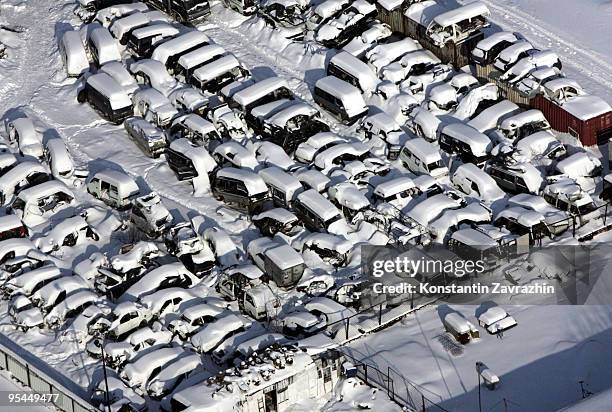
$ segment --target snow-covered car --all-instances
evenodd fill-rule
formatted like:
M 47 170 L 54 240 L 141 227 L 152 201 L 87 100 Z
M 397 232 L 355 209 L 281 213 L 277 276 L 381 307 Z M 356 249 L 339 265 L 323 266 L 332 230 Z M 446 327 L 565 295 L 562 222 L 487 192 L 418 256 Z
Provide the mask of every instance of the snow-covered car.
M 504 72 L 520 59 L 529 56 L 529 55 L 537 52 L 533 45 L 527 41 L 521 39 L 511 44 L 500 52 L 493 63 L 494 67 L 499 71 Z
M 40 308 L 46 314 L 51 308 L 71 294 L 77 291 L 90 289 L 86 281 L 78 276 L 73 275 L 71 276 L 63 276 L 45 285 L 32 294 L 30 298 L 34 304 Z
M 230 108 L 227 103 L 222 104 L 210 105 L 205 115 L 205 116 L 215 127 L 223 137 L 234 139 L 241 139 L 247 135 L 247 128 L 246 124 L 241 116 Z
M 321 132 L 323 133 L 318 133 L 310 137 L 307 141 L 300 143 L 295 151 L 294 156 L 297 161 L 308 164 L 312 162 L 317 155 L 319 153 L 329 148 L 334 145 L 348 142 L 345 138 L 330 132 Z
M 590 155 L 585 152 L 578 152 L 558 162 L 555 167 L 558 172 L 572 179 L 577 179 L 587 177 L 596 177 L 600 175 L 602 171 L 602 165 L 600 160 L 592 155 Z
M 376 8 L 374 5 L 363 0 L 358 0 L 354 2 L 337 17 L 321 25 L 317 30 L 315 36 L 315 40 L 327 47 L 332 48 L 340 48 L 347 44 L 354 36 L 359 34 L 364 31 L 370 21 L 377 15 Z
M 352 248 L 353 247 L 351 243 L 345 239 L 336 235 L 323 233 L 314 233 L 304 237 L 302 244 L 302 252 L 303 254 L 309 251 L 313 252 L 327 262 L 332 264 L 337 267 L 344 266 L 348 260 L 348 255 Z
M 314 159 L 314 166 L 319 170 L 323 172 L 329 172 L 331 169 L 340 168 L 346 163 L 356 160 L 363 160 L 370 156 L 369 150 L 369 146 L 360 142 L 354 143 L 344 143 L 334 145 L 318 153 Z
M 8 312 L 11 318 L 11 321 L 14 327 L 23 330 L 24 332 L 31 328 L 36 327 L 42 328 L 43 324 L 43 316 L 41 310 L 26 296 L 19 294 L 12 297 L 9 305 Z
M 397 60 L 408 53 L 413 52 L 421 48 L 417 41 L 407 37 L 406 38 L 393 42 L 378 45 L 367 52 L 366 51 L 365 57 L 367 61 L 374 69 L 379 74 L 384 67 Z
M 545 186 L 542 195 L 545 200 L 553 206 L 563 211 L 566 211 L 578 219 L 579 224 L 582 225 L 601 216 L 601 211 L 597 206 L 590 195 L 580 187 L 577 183 L 570 179 L 563 179 L 559 181 Z
M 480 224 L 486 224 L 491 222 L 492 212 L 490 208 L 478 202 L 468 204 L 464 207 L 456 209 L 452 208 L 446 210 L 436 219 L 429 224 L 427 228 L 434 242 L 441 244 L 445 244 L 452 232 L 458 229 L 463 224 L 473 225 Z
M 136 198 L 131 211 L 130 220 L 135 226 L 151 237 L 156 237 L 162 234 L 171 226 L 173 219 L 171 214 L 162 202 L 160 197 L 156 192 L 152 192 L 143 196 Z
M 64 339 L 73 340 L 82 343 L 98 332 L 104 323 L 105 319 L 104 318 L 110 314 L 112 310 L 112 305 L 107 302 L 99 302 L 84 309 L 62 333 L 62 338 Z
M 51 179 L 51 176 L 46 168 L 38 162 L 25 161 L 17 164 L 0 177 L 0 202 L 3 206 L 10 202 L 14 195 L 18 194 L 20 191 L 47 181 Z
M 30 239 L 24 238 L 11 238 L 0 241 L 0 265 L 4 266 L 2 273 L 2 280 L 12 277 L 16 273 L 20 274 L 28 270 L 33 267 L 41 265 L 44 260 L 44 254 L 42 258 L 43 259 L 35 257 L 31 259 L 28 256 L 31 252 L 36 250 L 35 246 Z
M 384 41 L 392 35 L 392 30 L 386 23 L 375 22 L 366 30 L 358 36 L 355 37 L 341 49 L 358 58 L 362 58 L 367 52 L 373 48 L 380 42 Z
M 468 195 L 476 197 L 489 204 L 505 197 L 504 191 L 499 188 L 495 180 L 480 168 L 469 162 L 458 167 L 452 174 L 450 179 L 454 186 Z
M 242 316 L 230 313 L 203 327 L 201 330 L 191 337 L 191 343 L 199 353 L 207 353 L 213 350 L 224 340 L 230 336 L 243 331 L 250 326 L 251 322 Z
M 55 264 L 47 264 L 40 267 L 20 274 L 10 279 L 3 284 L 2 285 L 2 289 L 5 296 L 10 296 L 18 294 L 22 294 L 29 297 L 34 292 L 42 287 L 46 284 L 62 276 L 62 274 Z
M 19 118 L 6 123 L 6 132 L 10 142 L 15 142 L 18 146 L 20 154 L 37 158 L 42 158 L 44 151 L 42 143 L 42 138 L 40 134 L 36 129 L 32 120 L 26 117 L 27 118 Z
M 9 214 L 4 216 L 0 217 L 0 241 L 15 238 L 25 238 L 29 237 L 29 230 L 19 217 L 14 215 Z
M 296 165 L 292 158 L 286 153 L 291 152 L 276 144 L 269 141 L 256 141 L 249 145 L 249 149 L 253 152 L 256 158 L 262 165 L 267 167 L 272 166 L 279 168 L 286 171 L 290 171 L 296 168 Z M 296 143 L 300 139 L 297 135 L 296 137 Z
M 209 247 L 215 255 L 217 263 L 219 264 L 221 268 L 225 268 L 234 266 L 238 264 L 240 255 L 234 241 L 225 231 L 217 227 L 212 227 L 205 229 L 202 235 L 203 240 L 208 243 Z
M 124 126 L 129 136 L 142 151 L 148 156 L 154 158 L 158 158 L 163 152 L 164 154 L 167 144 L 167 140 L 165 132 L 144 119 L 139 117 L 133 117 L 128 119 L 124 122 Z
M 285 38 L 293 40 L 302 40 L 304 36 L 305 26 L 305 13 L 310 3 L 303 0 L 267 0 L 262 2 L 258 10 L 258 14 L 272 27 L 280 32 Z
M 272 237 L 279 232 L 289 236 L 295 233 L 296 229 L 300 231 L 300 223 L 298 218 L 291 212 L 283 208 L 273 208 L 252 217 L 252 220 L 254 224 L 264 236 L 268 236 Z
M 159 61 L 151 59 L 143 59 L 135 62 L 130 65 L 130 71 L 134 76 L 138 83 L 148 85 L 165 96 L 169 96 L 177 87 L 177 82 L 175 78 L 169 75 L 164 65 Z
M 220 318 L 222 314 L 225 314 L 226 310 L 210 303 L 201 303 L 190 307 L 189 307 L 183 311 L 179 318 L 171 321 L 168 325 L 168 330 L 177 335 L 183 340 L 185 340 L 194 334 L 205 325 L 213 322 Z
M 169 95 L 169 99 L 174 106 L 182 113 L 194 113 L 200 115 L 203 113 L 208 104 L 209 100 L 202 92 L 192 87 L 185 87 L 174 91 Z
M 118 377 L 112 376 L 105 378 L 101 378 L 94 390 L 91 400 L 92 403 L 102 409 L 108 408 L 112 411 L 117 411 L 124 410 L 138 412 L 144 412 L 148 409 L 146 401 L 131 388 L 125 385 Z
M 89 27 L 93 29 L 87 31 L 87 46 L 94 62 L 99 66 L 101 66 L 110 62 L 121 62 L 121 55 L 117 43 L 107 28 L 96 26 L 93 24 Z
M 523 58 L 510 67 L 507 71 L 500 76 L 501 80 L 511 83 L 516 83 L 526 77 L 530 73 L 538 69 L 552 67 L 561 70 L 562 64 L 557 54 L 549 50 L 538 51 Z
M 148 325 L 133 332 L 127 337 L 123 341 L 106 343 L 104 347 L 104 354 L 107 361 L 112 367 L 117 368 L 121 367 L 128 361 L 134 358 L 141 352 L 154 346 L 159 347 L 170 344 L 172 337 L 172 333 L 166 330 L 154 330 Z M 91 348 L 92 352 L 97 349 Z
M 172 125 L 169 130 L 169 135 L 172 141 L 183 138 L 188 139 L 193 145 L 205 147 L 207 150 L 212 151 L 222 142 L 221 136 L 213 124 L 209 121 L 196 114 L 193 113 L 178 117 L 174 120 Z
M 315 84 L 313 96 L 314 100 L 318 105 L 327 110 L 335 116 L 345 124 L 352 124 L 367 113 L 369 109 L 366 105 L 361 93 L 360 89 L 345 81 L 339 79 L 334 76 L 328 76 L 318 80 Z
M 44 157 L 50 168 L 53 175 L 56 179 L 69 179 L 74 175 L 75 171 L 73 161 L 64 142 L 61 138 L 52 138 L 54 139 L 49 139 L 45 142 Z
M 199 354 L 194 353 L 188 354 L 178 359 L 162 369 L 147 385 L 147 392 L 153 399 L 158 399 L 169 393 L 179 384 L 191 374 L 196 373 L 201 367 L 203 362 L 202 358 Z
M 194 286 L 200 280 L 193 274 L 180 262 L 175 262 L 163 265 L 148 272 L 137 282 L 123 293 L 119 299 L 121 301 L 134 301 L 146 295 L 162 289 L 173 287 L 183 287 L 188 288 Z
M 437 179 L 448 175 L 448 168 L 443 162 L 438 148 L 431 143 L 422 138 L 415 138 L 407 141 L 401 151 L 399 157 L 405 167 L 412 172 L 419 175 L 427 174 Z
M 286 108 L 263 120 L 262 131 L 262 138 L 277 144 L 289 153 L 295 150 L 298 145 L 317 133 L 330 131 L 329 125 L 321 118 L 320 112 L 310 105 L 305 103 L 296 103 Z
M 498 306 L 493 306 L 479 316 L 478 319 L 479 324 L 491 334 L 497 334 L 517 325 L 517 321 L 502 308 Z
M 391 160 L 397 159 L 401 148 L 408 139 L 408 136 L 394 120 L 384 112 L 381 112 L 367 117 L 360 121 L 357 131 L 365 136 L 369 140 L 368 144 L 372 146 L 370 153 L 383 157 L 387 157 Z
M 296 310 L 298 311 L 291 312 L 283 316 L 279 320 L 283 327 L 283 333 L 290 336 L 311 336 L 323 330 L 328 325 L 324 317 L 319 317 L 305 310 Z
M 89 239 L 97 242 L 100 238 L 99 234 L 87 222 L 82 216 L 75 216 L 70 218 L 66 219 L 54 226 L 54 228 L 45 235 L 35 240 L 35 244 L 42 252 L 47 253 L 58 251 L 62 246 L 73 247 L 83 244 Z
M 366 196 L 359 190 L 357 186 L 350 182 L 344 182 L 331 186 L 328 190 L 328 199 L 339 208 L 349 222 L 356 223 L 359 219 L 363 219 L 363 214 L 370 206 L 370 202 Z
M 570 224 L 570 216 L 568 211 L 563 211 L 553 206 L 540 196 L 529 194 L 517 194 L 517 195 L 510 197 L 508 201 L 509 206 L 518 206 L 538 212 L 544 216 L 547 227 L 551 230 L 552 234 L 557 235 L 568 229 Z
M 117 340 L 136 329 L 144 327 L 152 320 L 153 316 L 147 308 L 140 304 L 133 302 L 124 302 L 117 305 L 110 314 L 106 317 L 106 321 L 102 327 L 101 325 L 101 331 L 110 338 Z
M 62 301 L 55 305 L 47 314 L 44 319 L 45 325 L 52 329 L 57 329 L 69 318 L 79 314 L 86 308 L 99 300 L 99 296 L 94 292 L 87 290 L 80 290 L 68 296 Z
M 137 92 L 132 96 L 132 100 L 134 108 L 134 115 L 139 116 L 163 129 L 169 127 L 174 118 L 179 114 L 177 110 L 164 95 L 155 89 L 149 88 Z
M 134 78 L 121 62 L 116 61 L 112 61 L 103 65 L 98 72 L 105 73 L 118 83 L 125 91 L 129 96 L 133 95 L 139 88 L 138 84 Z
M 147 353 L 133 362 L 126 365 L 120 373 L 120 377 L 131 387 L 135 389 L 145 389 L 150 378 L 156 376 L 162 369 L 165 365 L 170 364 L 185 353 L 184 349 L 177 347 L 171 347 L 167 348 L 161 348 Z
M 156 317 L 161 318 L 170 313 L 176 313 L 179 309 L 181 305 L 197 298 L 198 296 L 193 292 L 188 289 L 180 287 L 172 287 L 170 288 L 162 289 L 140 298 L 140 302 Z
M 179 257 L 186 254 L 192 254 L 200 252 L 204 247 L 201 237 L 196 232 L 190 222 L 180 222 L 169 229 L 164 238 L 164 242 L 169 254 L 175 255 Z
M 51 180 L 23 190 L 22 190 L 9 206 L 6 211 L 15 215 L 23 221 L 26 226 L 31 227 L 39 225 L 58 212 L 71 206 L 75 203 L 75 197 L 72 191 L 65 185 L 57 180 Z
M 133 199 L 139 196 L 140 191 L 135 181 L 128 175 L 122 172 L 110 169 L 106 169 L 90 175 L 86 182 L 87 191 L 95 197 L 101 200 L 112 207 L 120 209 L 125 209 L 131 207 Z
M 223 167 L 225 165 L 231 166 L 239 168 L 243 168 L 254 171 L 259 168 L 259 162 L 251 152 L 243 146 L 234 141 L 229 141 L 216 147 L 212 153 L 213 158 L 217 161 L 217 163 Z
M 399 84 L 410 76 L 423 74 L 442 62 L 434 54 L 426 50 L 417 50 L 406 54 L 400 59 L 382 68 L 381 73 L 382 79 L 390 81 L 396 84 Z

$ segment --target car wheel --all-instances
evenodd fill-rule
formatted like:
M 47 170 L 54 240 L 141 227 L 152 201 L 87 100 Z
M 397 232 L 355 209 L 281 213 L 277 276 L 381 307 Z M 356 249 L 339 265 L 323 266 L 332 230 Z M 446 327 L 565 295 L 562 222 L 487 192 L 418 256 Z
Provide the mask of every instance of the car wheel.
M 84 89 L 80 91 L 79 91 L 77 95 L 77 102 L 82 104 L 83 102 L 84 104 L 87 98 L 87 95 L 85 90 Z

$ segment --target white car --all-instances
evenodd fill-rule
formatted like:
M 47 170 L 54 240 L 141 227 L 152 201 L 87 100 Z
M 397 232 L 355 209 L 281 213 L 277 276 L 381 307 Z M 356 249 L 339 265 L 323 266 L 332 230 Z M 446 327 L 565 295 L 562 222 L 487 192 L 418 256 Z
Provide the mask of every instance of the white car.
M 19 151 L 22 155 L 35 157 L 36 158 L 43 158 L 44 150 L 42 143 L 42 138 L 36 129 L 32 121 L 28 118 L 19 118 L 6 123 L 6 130 L 10 142 L 14 142 L 19 146 Z
M 42 252 L 47 253 L 53 252 L 58 250 L 63 246 L 74 247 L 84 243 L 89 239 L 97 241 L 101 238 L 96 232 L 86 221 L 82 216 L 76 216 L 71 218 L 66 219 L 59 223 L 50 231 L 46 235 L 35 240 L 36 245 Z
M 10 302 L 8 312 L 15 327 L 24 331 L 24 332 L 31 328 L 36 327 L 42 328 L 43 324 L 43 316 L 41 310 L 26 296 L 20 294 L 13 297 Z
M 145 389 L 150 377 L 155 375 L 161 371 L 164 366 L 174 361 L 186 351 L 179 347 L 170 347 L 168 348 L 161 348 L 148 353 L 135 361 L 125 366 L 119 375 L 127 385 L 135 389 Z
M 137 328 L 141 328 L 147 326 L 153 315 L 147 308 L 140 304 L 133 302 L 124 302 L 117 305 L 111 314 L 107 317 L 106 321 L 105 332 L 107 336 L 117 339 L 121 337 Z
M 206 324 L 213 322 L 221 316 L 226 310 L 210 303 L 202 303 L 190 307 L 184 310 L 179 319 L 172 320 L 168 326 L 168 328 L 172 333 L 177 334 L 180 338 L 184 340 L 191 336 Z
M 251 322 L 242 316 L 231 313 L 209 324 L 204 327 L 196 334 L 191 337 L 191 342 L 198 352 L 203 353 L 209 352 L 216 348 L 221 342 L 231 335 L 241 332 L 250 326 Z

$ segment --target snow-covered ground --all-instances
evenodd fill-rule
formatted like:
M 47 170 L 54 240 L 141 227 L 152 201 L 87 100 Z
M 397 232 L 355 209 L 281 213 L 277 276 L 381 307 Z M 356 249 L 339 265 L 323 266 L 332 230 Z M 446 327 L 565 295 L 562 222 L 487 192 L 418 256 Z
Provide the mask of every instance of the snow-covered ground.
M 503 399 L 509 399 L 509 411 L 551 411 L 577 402 L 583 398 L 579 381 L 585 381 L 586 389 L 596 393 L 612 387 L 612 372 L 609 365 L 612 354 L 612 307 L 596 306 L 573 307 L 569 306 L 512 306 L 504 308 L 516 319 L 518 325 L 504 333 L 502 339 L 481 330 L 480 339 L 460 347 L 460 355 L 452 354 L 448 349 L 449 335 L 445 333 L 440 319 L 450 312 L 456 311 L 476 325 L 475 316 L 481 314 L 481 307 L 440 305 L 420 311 L 394 326 L 350 344 L 350 353 L 385 372 L 389 366 L 409 381 L 421 387 L 428 398 L 450 411 L 472 411 L 478 409 L 478 376 L 475 369 L 476 361 L 484 362 L 501 380 L 500 386 L 493 391 L 482 388 L 483 410 L 503 410 Z M 405 390 L 401 379 L 394 373 L 394 386 L 398 394 Z
M 21 410 L 29 412 L 49 412 L 57 409 L 53 407 L 39 406 L 24 406 L 22 405 L 18 406 L 6 404 L 8 393 L 25 393 L 29 392 L 28 388 L 22 386 L 11 378 L 8 372 L 4 371 L 0 371 L 0 391 L 2 394 L 2 401 L 3 405 L 0 405 L 0 412 L 13 412 L 17 410 Z
M 483 361 L 502 379 L 501 387 L 492 392 L 483 389 L 484 410 L 496 409 L 504 397 L 519 406 L 509 410 L 553 410 L 581 399 L 579 381 L 584 380 L 591 391 L 598 392 L 612 386 L 609 362 L 612 357 L 612 307 L 554 307 L 507 307 L 520 325 L 504 334 L 503 340 L 487 335 L 463 348 L 463 354 L 455 357 L 446 351 L 440 340 L 443 333 L 439 314 L 444 308 L 425 310 L 388 329 L 350 344 L 354 355 L 383 369 L 389 366 L 411 381 L 421 386 L 430 398 L 450 410 L 475 410 L 477 401 L 475 361 Z M 101 120 L 93 110 L 76 102 L 76 87 L 72 80 L 67 80 L 57 49 L 57 40 L 65 30 L 82 25 L 73 14 L 74 1 L 38 0 L 36 7 L 27 7 L 23 0 L 3 0 L 0 6 L 0 19 L 28 28 L 21 36 L 11 35 L 10 59 L 0 62 L 0 117 L 8 117 L 17 108 L 38 118 L 39 126 L 57 132 L 65 141 L 77 164 L 94 171 L 107 167 L 122 169 L 135 178 L 141 188 L 157 191 L 175 215 L 203 214 L 208 226 L 215 225 L 227 231 L 242 251 L 258 234 L 244 217 L 235 213 L 226 213 L 221 203 L 208 196 L 194 198 L 189 183 L 178 183 L 164 160 L 149 160 L 129 139 L 121 126 L 112 126 Z M 520 31 L 537 46 L 551 48 L 562 55 L 568 75 L 576 78 L 587 90 L 612 102 L 612 3 L 608 1 L 530 0 L 485 0 L 491 9 L 493 22 L 506 29 Z M 275 74 L 287 78 L 292 89 L 299 98 L 312 103 L 311 90 L 315 81 L 324 75 L 323 67 L 328 56 L 326 50 L 311 50 L 305 53 L 302 46 L 288 41 L 265 26 L 261 20 L 245 19 L 217 4 L 209 21 L 199 28 L 246 64 L 258 80 Z M 93 367 L 98 363 L 83 354 L 83 349 L 50 333 L 33 330 L 24 335 L 8 325 L 7 315 L 0 315 L 3 324 L 0 331 L 67 376 L 76 386 L 90 387 Z M 373 396 L 372 388 L 357 385 L 345 389 L 349 403 L 297 405 L 295 411 L 315 410 L 342 411 L 358 409 L 360 403 L 370 403 L 373 410 L 392 410 L 382 393 Z M 453 307 L 468 318 L 474 318 L 475 307 Z M 335 124 L 334 131 L 346 131 L 345 127 Z M 0 388 L 10 382 L 0 376 Z M 6 302 L 1 302 L 0 311 L 6 314 Z

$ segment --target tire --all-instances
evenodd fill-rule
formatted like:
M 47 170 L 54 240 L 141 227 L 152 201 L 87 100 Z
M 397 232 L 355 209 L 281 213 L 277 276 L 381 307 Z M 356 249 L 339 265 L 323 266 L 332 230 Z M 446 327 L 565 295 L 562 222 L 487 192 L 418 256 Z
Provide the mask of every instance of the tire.
M 87 99 L 87 94 L 85 90 L 83 89 L 84 90 L 80 90 L 77 95 L 77 102 L 83 104 L 81 103 L 85 103 Z
M 139 325 L 139 328 L 143 328 L 147 326 L 147 322 L 146 320 L 142 320 Z

